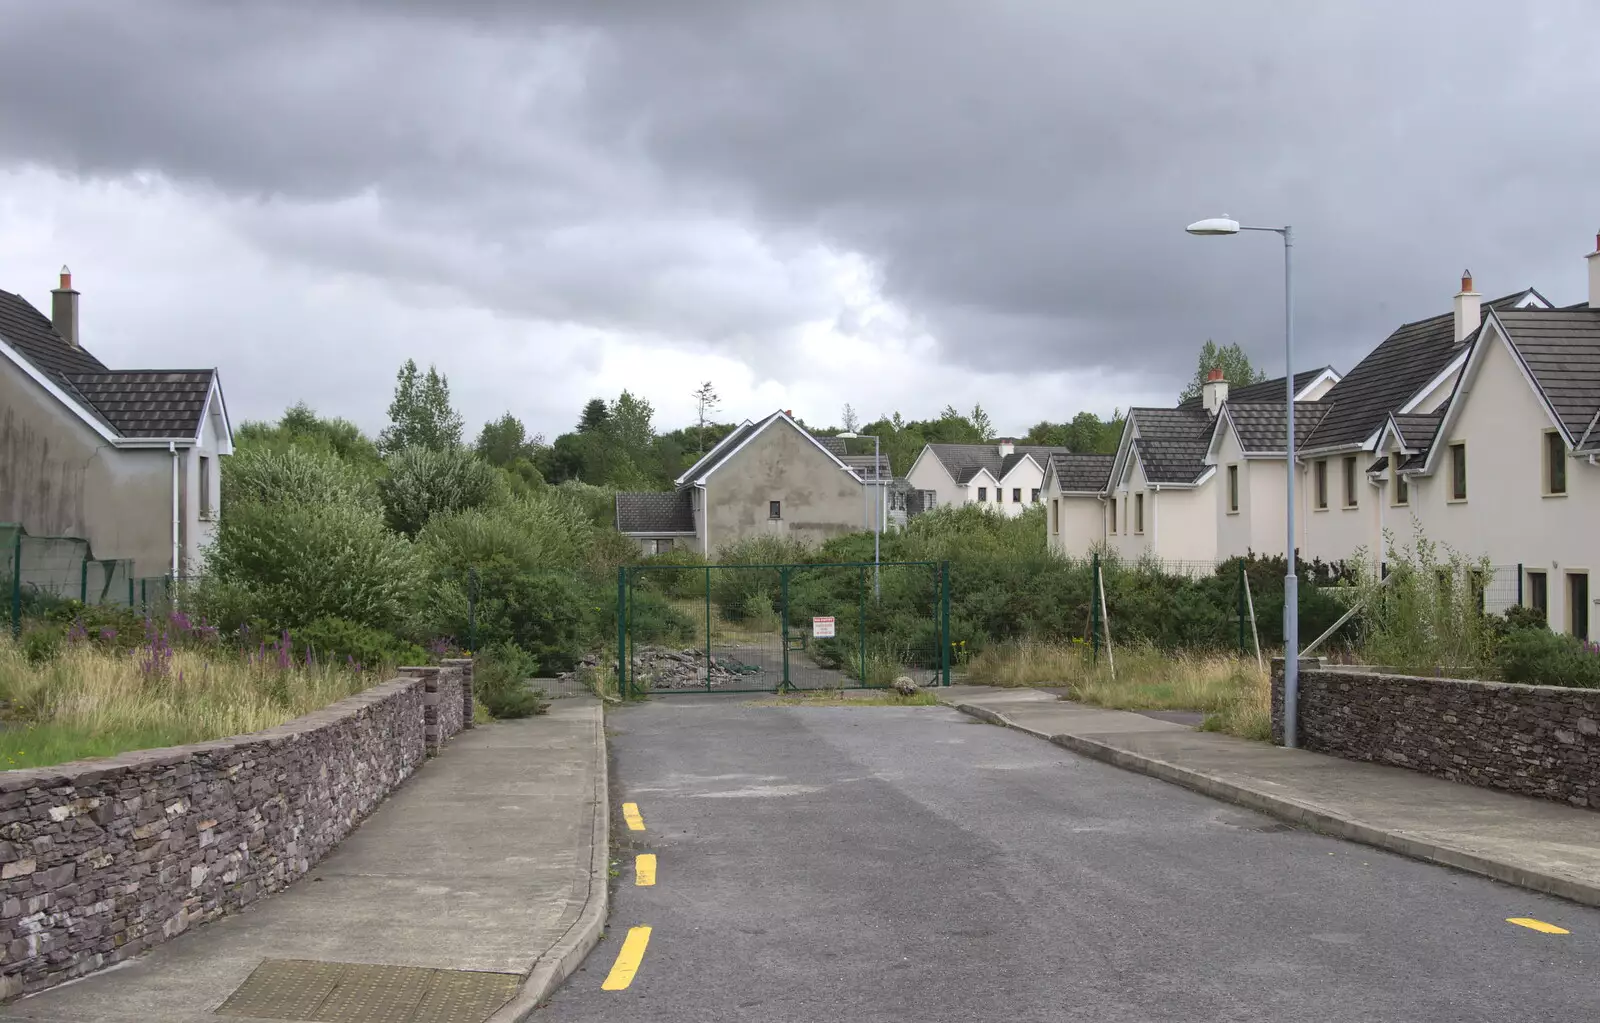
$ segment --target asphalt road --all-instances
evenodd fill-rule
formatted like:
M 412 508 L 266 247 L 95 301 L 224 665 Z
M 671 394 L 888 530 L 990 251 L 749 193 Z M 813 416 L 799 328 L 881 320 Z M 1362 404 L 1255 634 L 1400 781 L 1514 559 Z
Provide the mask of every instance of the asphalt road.
M 646 830 L 629 832 L 618 812 L 614 856 L 620 861 L 607 937 L 534 1019 L 650 1023 L 873 1021 L 1280 1021 L 1589 1021 L 1600 1019 L 1600 912 L 1316 835 L 938 708 L 759 708 L 732 697 L 676 696 L 622 709 L 609 717 L 617 801 L 636 802 Z M 636 976 L 624 990 L 602 990 L 629 929 L 652 928 Z M 657 854 L 655 886 L 635 886 L 634 856 Z M 1566 927 L 1568 935 L 1544 934 L 1505 922 L 1516 916 Z

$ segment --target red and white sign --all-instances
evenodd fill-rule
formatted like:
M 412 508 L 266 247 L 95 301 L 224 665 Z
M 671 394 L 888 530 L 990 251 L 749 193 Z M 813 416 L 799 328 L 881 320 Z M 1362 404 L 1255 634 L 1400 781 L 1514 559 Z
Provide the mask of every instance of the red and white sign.
M 834 616 L 813 617 L 813 638 L 833 638 L 836 634 L 835 629 L 836 623 Z

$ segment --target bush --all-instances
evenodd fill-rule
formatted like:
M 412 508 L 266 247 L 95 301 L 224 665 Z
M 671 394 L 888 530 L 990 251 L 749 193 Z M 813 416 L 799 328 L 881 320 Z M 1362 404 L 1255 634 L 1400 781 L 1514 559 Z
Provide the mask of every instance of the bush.
M 227 594 L 229 615 L 263 619 L 277 629 L 298 627 L 325 617 L 337 617 L 372 628 L 395 629 L 410 617 L 421 580 L 421 567 L 411 543 L 387 529 L 378 511 L 357 505 L 293 505 L 244 502 L 229 509 L 207 554 L 207 569 Z
M 21 646 L 23 655 L 30 664 L 40 665 L 55 659 L 63 648 L 67 629 L 59 624 L 50 624 L 35 627 L 23 633 Z
M 1600 652 L 1592 652 L 1578 639 L 1539 628 L 1519 628 L 1509 632 L 1501 643 L 1498 658 L 1501 677 L 1506 682 L 1585 688 L 1600 688 Z
M 291 638 L 295 654 L 302 658 L 309 649 L 315 659 L 323 663 L 352 663 L 360 670 L 388 669 L 403 665 L 418 665 L 426 663 L 427 655 L 419 646 L 401 640 L 391 633 L 363 626 L 358 623 L 335 617 L 324 617 L 292 631 Z
M 538 673 L 538 661 L 512 643 L 497 643 L 487 647 L 477 655 L 474 665 L 474 688 L 476 697 L 496 719 L 515 719 L 546 713 L 549 708 L 542 690 L 530 688 L 525 682 Z
M 308 505 L 357 505 L 368 508 L 377 508 L 376 494 L 368 478 L 333 455 L 313 452 L 294 445 L 280 449 L 242 445 L 233 455 L 223 461 L 222 487 L 224 505 L 230 508 L 241 503 Z
M 384 507 L 385 519 L 391 529 L 413 537 L 434 516 L 483 507 L 505 500 L 511 491 L 497 470 L 467 450 L 458 448 L 440 451 L 410 446 L 386 458 L 387 475 L 378 481 L 377 488 Z
M 631 637 L 638 642 L 681 646 L 704 642 L 703 623 L 695 621 L 658 595 L 647 591 L 636 591 L 630 606 L 631 619 L 629 626 Z

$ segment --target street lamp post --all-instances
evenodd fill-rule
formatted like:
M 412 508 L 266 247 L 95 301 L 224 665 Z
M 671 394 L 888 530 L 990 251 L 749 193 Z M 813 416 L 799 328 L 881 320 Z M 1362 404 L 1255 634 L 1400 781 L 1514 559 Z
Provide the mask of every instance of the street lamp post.
M 1295 433 L 1295 393 L 1293 315 L 1294 300 L 1292 266 L 1293 233 L 1291 226 L 1275 227 L 1243 226 L 1230 218 L 1212 218 L 1189 225 L 1188 233 L 1201 236 L 1232 235 L 1242 231 L 1261 231 L 1281 234 L 1284 246 L 1285 314 L 1286 450 L 1287 538 L 1284 601 L 1285 666 L 1284 671 L 1284 740 L 1287 747 L 1297 747 L 1299 654 L 1298 631 L 1298 590 L 1296 570 Z
M 874 461 L 872 469 L 872 480 L 878 484 L 879 500 L 878 514 L 874 518 L 869 509 L 870 491 L 867 485 L 865 472 L 863 473 L 864 519 L 871 518 L 871 529 L 874 539 L 874 600 L 881 600 L 880 560 L 880 524 L 884 514 L 883 501 L 883 487 L 881 477 L 880 437 L 874 435 Z M 852 432 L 846 432 L 838 435 L 841 439 L 865 439 L 862 435 Z

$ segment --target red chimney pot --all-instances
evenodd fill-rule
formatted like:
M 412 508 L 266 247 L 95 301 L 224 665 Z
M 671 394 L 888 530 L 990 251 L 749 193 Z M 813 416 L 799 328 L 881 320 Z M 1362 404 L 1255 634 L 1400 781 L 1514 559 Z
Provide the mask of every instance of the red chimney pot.
M 1208 371 L 1207 382 L 1223 381 L 1224 377 L 1223 371 L 1219 366 Z
M 1470 269 L 1463 271 L 1461 282 L 1461 291 L 1464 293 L 1470 293 L 1473 289 L 1473 278 Z

